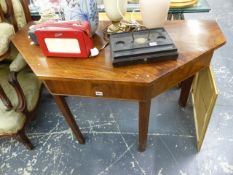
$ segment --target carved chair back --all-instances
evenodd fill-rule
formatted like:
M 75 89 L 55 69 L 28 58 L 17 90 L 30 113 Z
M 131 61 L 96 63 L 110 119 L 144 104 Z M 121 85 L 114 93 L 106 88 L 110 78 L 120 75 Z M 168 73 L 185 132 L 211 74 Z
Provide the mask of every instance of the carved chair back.
M 0 1 L 5 6 L 0 6 L 0 24 L 4 21 L 13 25 L 6 24 L 2 24 L 2 27 L 7 26 L 12 30 L 5 29 L 7 28 L 2 28 L 4 32 L 0 31 L 2 36 L 8 37 L 5 43 L 7 49 L 1 49 L 5 52 L 0 52 L 0 61 L 4 59 L 1 66 L 5 68 L 0 70 L 7 72 L 1 76 L 0 89 L 0 99 L 5 108 L 1 107 L 0 111 L 0 115 L 4 116 L 0 122 L 2 124 L 0 130 L 0 136 L 6 136 L 13 137 L 27 146 L 27 148 L 32 149 L 33 145 L 28 138 L 25 133 L 25 127 L 32 117 L 35 110 L 37 106 L 39 100 L 41 87 L 41 83 L 33 73 L 29 69 L 26 65 L 26 63 L 13 45 L 11 45 L 13 49 L 9 49 L 9 37 L 19 30 L 32 20 L 29 10 L 28 5 L 28 0 L 6 0 Z M 10 125 L 11 126 L 7 128 L 4 126 L 10 126 L 8 125 L 3 125 L 5 123 L 9 124 L 8 117 L 6 113 L 13 116 L 16 121 L 14 125 Z M 6 64 L 6 57 L 11 58 Z M 8 31 L 12 31 L 12 33 L 8 34 Z M 18 75 L 21 77 L 18 81 Z M 14 51 L 16 51 L 16 55 L 14 55 Z M 17 102 L 15 103 L 16 99 L 17 97 Z
M 21 8 L 22 6 L 24 14 L 21 14 L 19 15 L 14 12 L 17 11 L 13 8 L 17 8 L 14 5 L 13 0 L 7 0 L 6 3 L 7 1 L 7 5 L 8 11 L 9 21 L 14 27 L 15 31 L 17 31 L 21 28 L 19 28 L 19 24 L 17 24 L 21 21 L 18 21 L 17 16 L 18 16 L 22 15 L 21 16 L 25 17 L 26 23 L 31 22 L 29 21 L 33 21 L 32 20 L 29 9 L 28 5 L 28 3 L 29 5 L 28 0 L 19 0 L 20 4 L 18 8 Z
M 1 3 L 0 6 L 0 22 L 5 21 L 5 19 L 2 7 L 1 8 Z

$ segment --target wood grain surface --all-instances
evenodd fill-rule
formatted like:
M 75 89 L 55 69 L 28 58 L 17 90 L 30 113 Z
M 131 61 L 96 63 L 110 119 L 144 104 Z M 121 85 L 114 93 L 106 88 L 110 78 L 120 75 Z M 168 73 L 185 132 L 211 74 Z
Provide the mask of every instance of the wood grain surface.
M 142 64 L 116 68 L 112 67 L 109 49 L 109 46 L 99 54 L 101 55 L 94 58 L 83 59 L 73 58 L 65 58 L 45 57 L 38 46 L 32 45 L 30 44 L 31 40 L 27 38 L 27 28 L 25 28 L 12 37 L 12 40 L 14 44 L 24 57 L 37 76 L 44 80 L 44 79 L 55 80 L 63 79 L 72 80 L 81 80 L 104 81 L 120 82 L 122 83 L 126 82 L 143 84 L 144 83 L 150 83 L 172 71 L 174 71 L 178 68 L 196 59 L 207 52 L 216 49 L 225 43 L 225 39 L 219 27 L 215 21 L 206 21 L 188 20 L 186 21 L 168 21 L 165 26 L 166 29 L 178 48 L 179 54 L 177 61 L 167 61 L 158 63 Z M 102 29 L 109 23 L 103 22 L 99 26 L 99 30 L 94 37 L 95 44 L 98 49 L 105 43 L 101 37 L 102 35 Z
M 44 81 L 51 93 L 58 95 L 69 95 L 96 96 L 95 91 L 104 91 L 103 97 L 110 98 L 115 98 L 139 100 L 146 100 L 150 97 L 154 97 L 169 88 L 193 75 L 200 70 L 210 64 L 211 58 L 210 56 L 214 50 L 225 43 L 225 38 L 219 27 L 215 21 L 185 20 L 187 21 L 167 21 L 165 27 L 178 48 L 179 56 L 177 60 L 175 60 L 153 63 L 141 64 L 115 68 L 112 66 L 109 46 L 102 51 L 99 56 L 86 59 L 70 58 L 45 57 L 42 52 L 39 46 L 29 44 L 31 41 L 27 37 L 27 27 L 17 33 L 12 38 L 13 43 L 22 54 L 25 59 L 36 75 Z M 102 30 L 110 23 L 103 21 L 99 24 L 99 29 L 94 37 L 94 41 L 97 48 L 100 48 L 105 42 L 102 38 L 103 35 Z M 122 94 L 123 91 L 127 93 Z

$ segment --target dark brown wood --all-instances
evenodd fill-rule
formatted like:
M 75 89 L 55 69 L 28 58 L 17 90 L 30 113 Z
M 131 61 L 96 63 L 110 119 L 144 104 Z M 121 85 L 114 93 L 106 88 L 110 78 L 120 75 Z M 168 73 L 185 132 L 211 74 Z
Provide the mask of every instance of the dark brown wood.
M 18 31 L 18 27 L 17 22 L 15 16 L 14 10 L 13 7 L 12 0 L 7 0 L 6 3 L 7 3 L 8 15 L 9 21 L 14 27 L 15 31 Z
M 25 145 L 29 150 L 32 150 L 34 148 L 31 142 L 27 136 L 26 135 L 24 130 L 20 130 L 22 131 L 19 131 L 15 137 L 16 141 L 17 140 L 21 143 Z
M 0 98 L 7 109 L 7 110 L 11 110 L 13 107 L 9 99 L 6 95 L 2 87 L 1 86 L 0 84 Z
M 175 43 L 179 52 L 179 56 L 177 60 L 166 61 L 162 62 L 135 65 L 115 68 L 111 65 L 110 48 L 108 45 L 96 58 L 81 59 L 75 58 L 53 58 L 45 57 L 39 47 L 35 45 L 30 45 L 31 41 L 27 36 L 28 27 L 34 23 L 31 23 L 12 37 L 12 41 L 23 56 L 34 72 L 39 78 L 43 80 L 50 93 L 56 96 L 61 95 L 86 96 L 91 97 L 112 98 L 132 100 L 140 101 L 140 111 L 149 111 L 149 100 L 193 75 L 209 65 L 211 60 L 211 55 L 214 51 L 225 43 L 225 38 L 218 25 L 215 21 L 199 20 L 178 20 L 174 21 L 169 21 L 165 24 L 165 28 Z M 139 150 L 143 151 L 146 146 L 146 137 L 148 128 L 149 114 L 141 112 L 140 118 L 139 127 Z M 93 38 L 96 47 L 100 49 L 105 42 L 103 39 L 103 30 L 109 23 L 101 20 L 98 32 Z M 59 106 L 61 110 L 65 110 L 67 105 L 60 102 Z M 71 124 L 76 121 L 73 120 L 69 122 Z M 65 115 L 70 116 L 70 112 Z M 193 30 L 194 26 L 196 30 Z
M 14 27 L 15 31 L 18 31 L 19 30 L 16 19 L 14 10 L 13 5 L 13 4 L 12 0 L 7 0 L 6 3 L 7 1 L 8 12 L 8 16 L 10 21 L 9 21 Z M 27 23 L 32 21 L 32 20 L 29 9 L 28 4 L 28 0 L 20 0 L 20 2 L 23 8 L 24 13 Z
M 25 129 L 30 122 L 34 117 L 36 115 L 34 115 L 37 108 L 39 104 L 41 96 L 42 91 L 42 87 L 41 86 L 39 98 L 37 103 L 34 109 L 31 111 L 24 110 L 23 114 L 25 115 L 26 119 L 26 120 L 22 129 L 16 133 L 11 134 L 7 134 L 7 133 L 3 135 L 0 135 L 0 137 L 12 137 L 14 138 L 25 145 L 29 150 L 30 148 L 30 150 L 34 148 L 34 147 L 28 138 L 25 133 Z M 16 88 L 15 86 L 12 87 Z
M 139 101 L 139 141 L 138 150 L 141 152 L 143 152 L 146 148 L 147 137 L 149 121 L 150 109 L 151 104 L 151 100 L 147 100 L 149 101 Z
M 32 19 L 28 5 L 29 5 L 29 4 L 28 0 L 20 0 L 23 8 L 24 10 L 25 17 L 27 22 L 28 23 L 32 21 Z
M 191 88 L 194 76 L 191 76 L 191 77 L 181 82 L 181 90 L 179 100 L 179 105 L 183 107 L 185 107 L 187 103 L 188 98 L 190 93 Z
M 1 3 L 0 5 L 0 15 L 1 21 L 5 21 L 5 19 L 2 7 L 1 8 Z
M 78 125 L 77 125 L 75 120 L 66 102 L 65 101 L 64 97 L 60 96 L 54 95 L 54 98 L 56 103 L 63 114 L 64 117 L 69 126 L 72 130 L 73 132 L 80 144 L 84 144 L 85 142 L 85 140 L 80 130 Z
M 9 76 L 8 81 L 14 88 L 17 94 L 18 98 L 18 106 L 16 107 L 16 111 L 23 112 L 25 114 L 29 113 L 28 112 L 27 108 L 27 104 L 25 96 L 21 87 L 17 79 L 17 72 L 10 72 Z

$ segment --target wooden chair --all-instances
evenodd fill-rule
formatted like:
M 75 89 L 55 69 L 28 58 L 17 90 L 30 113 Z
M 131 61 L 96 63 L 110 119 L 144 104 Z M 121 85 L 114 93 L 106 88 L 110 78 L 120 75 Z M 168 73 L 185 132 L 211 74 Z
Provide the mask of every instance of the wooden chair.
M 0 137 L 12 137 L 16 139 L 25 145 L 28 149 L 32 149 L 33 145 L 28 138 L 25 133 L 25 128 L 33 116 L 35 110 L 37 106 L 39 100 L 41 88 L 41 83 L 33 73 L 27 65 L 23 58 L 13 46 L 9 44 L 9 37 L 5 44 L 7 46 L 7 50 L 1 49 L 6 52 L 0 54 L 0 60 L 2 60 L 0 63 Z M 0 39 L 6 38 L 8 32 L 13 30 L 17 31 L 25 25 L 31 20 L 27 0 L 5 0 L 7 7 L 7 11 L 4 12 L 0 3 L 0 18 L 1 16 L 0 25 Z
M 1 3 L 0 5 L 0 22 L 3 22 L 4 18 L 5 19 L 2 7 L 1 8 Z

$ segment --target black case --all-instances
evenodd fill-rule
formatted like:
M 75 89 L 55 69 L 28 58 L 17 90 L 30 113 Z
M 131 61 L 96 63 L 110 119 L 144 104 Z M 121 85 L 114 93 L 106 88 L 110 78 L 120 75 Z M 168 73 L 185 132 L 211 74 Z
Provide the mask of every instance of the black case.
M 177 48 L 168 34 L 164 28 L 157 28 L 153 29 L 149 29 L 133 32 L 127 32 L 111 34 L 110 36 L 110 40 L 112 60 L 113 66 L 120 66 L 138 63 L 149 62 L 159 61 L 166 60 L 176 60 L 178 56 Z

